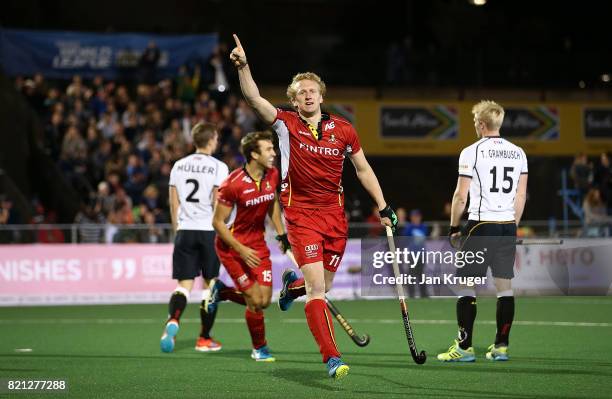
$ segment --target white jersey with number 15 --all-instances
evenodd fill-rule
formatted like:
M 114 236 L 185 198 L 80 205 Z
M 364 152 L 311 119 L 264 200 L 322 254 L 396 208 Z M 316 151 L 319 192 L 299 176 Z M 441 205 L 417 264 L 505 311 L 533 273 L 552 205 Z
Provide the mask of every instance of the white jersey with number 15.
M 198 153 L 194 153 L 177 161 L 171 171 L 169 184 L 176 188 L 180 204 L 179 205 L 177 219 L 177 230 L 199 230 L 212 231 L 213 201 L 212 195 L 214 187 L 219 187 L 228 174 L 228 168 L 226 164 L 209 155 Z
M 462 150 L 459 160 L 459 175 L 471 178 L 469 208 L 469 220 L 484 221 L 514 221 L 514 201 L 520 175 L 528 173 L 527 158 L 522 148 L 499 136 L 483 138 Z

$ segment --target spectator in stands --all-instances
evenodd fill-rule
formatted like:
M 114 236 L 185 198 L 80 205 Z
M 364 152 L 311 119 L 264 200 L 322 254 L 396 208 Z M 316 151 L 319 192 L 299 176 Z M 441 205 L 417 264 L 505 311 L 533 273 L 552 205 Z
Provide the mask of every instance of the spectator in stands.
M 95 205 L 94 209 L 103 215 L 107 216 L 111 211 L 113 207 L 114 203 L 114 196 L 110 194 L 110 189 L 109 184 L 105 181 L 101 181 L 97 187 L 97 191 L 95 197 Z
M 587 156 L 583 152 L 576 155 L 570 170 L 570 175 L 573 180 L 575 189 L 579 191 L 580 196 L 580 200 L 582 200 L 586 194 L 590 187 L 593 178 L 592 169 L 592 164 L 589 164 Z
M 154 41 L 149 41 L 147 48 L 143 52 L 139 61 L 139 65 L 140 75 L 143 83 L 151 85 L 155 83 L 156 79 L 156 69 L 161 55 L 159 49 Z
M 200 82 L 201 75 L 199 66 L 195 67 L 193 76 L 190 76 L 188 71 L 187 66 L 183 65 L 179 69 L 178 75 L 176 79 L 176 93 L 179 100 L 183 102 L 192 102 L 195 100 L 197 92 Z
M 421 210 L 417 209 L 413 209 L 410 213 L 410 221 L 404 228 L 402 235 L 410 237 L 409 246 L 409 250 L 416 252 L 420 251 L 424 249 L 426 239 L 428 235 L 428 227 L 423 223 Z M 424 262 L 420 261 L 407 270 L 408 274 L 416 277 L 417 283 L 408 285 L 408 292 L 410 297 L 414 297 L 417 286 L 418 287 L 421 299 L 428 297 L 427 288 L 426 284 L 418 284 L 424 271 Z
M 98 243 L 102 242 L 104 228 L 100 225 L 105 222 L 104 217 L 99 213 L 95 212 L 92 206 L 86 205 L 82 205 L 80 212 L 76 215 L 74 223 L 79 224 L 79 242 L 84 243 Z
M 407 212 L 405 208 L 401 207 L 400 207 L 396 209 L 396 215 L 398 219 L 398 231 L 403 231 L 404 228 L 406 224 L 407 218 Z
M 256 130 L 256 126 L 258 119 L 251 107 L 249 107 L 245 100 L 241 99 L 238 102 L 238 106 L 236 110 L 236 123 L 241 127 L 242 131 L 249 132 Z
M 156 222 L 155 217 L 152 212 L 148 212 L 144 214 L 143 223 L 147 225 L 147 228 L 140 231 L 139 242 L 146 243 L 156 243 L 167 242 L 168 240 L 166 236 L 162 230 L 155 225 Z
M 146 187 L 147 175 L 147 170 L 143 163 L 141 158 L 136 154 L 130 154 L 128 160 L 128 164 L 126 170 L 127 180 L 124 186 L 127 193 L 135 204 L 141 203 L 142 193 Z
M 65 243 L 65 237 L 63 231 L 54 226 L 48 226 L 50 227 L 39 228 L 37 232 L 37 237 L 36 242 L 41 243 Z M 49 211 L 46 215 L 43 223 L 52 225 L 57 222 L 56 215 L 54 211 Z
M 14 208 L 11 200 L 7 198 L 5 194 L 0 194 L 0 227 L 4 225 L 11 224 L 15 224 L 19 223 L 19 219 Z M 0 243 L 13 243 L 18 241 L 18 235 L 13 231 L 0 229 Z
M 593 182 L 594 187 L 598 188 L 601 194 L 602 200 L 606 206 L 608 215 L 612 212 L 612 169 L 610 163 L 610 157 L 608 153 L 604 152 L 600 155 L 600 160 L 599 164 L 595 170 Z
M 608 216 L 606 206 L 603 201 L 600 192 L 598 188 L 591 188 L 586 195 L 583 204 L 584 218 L 586 233 L 587 236 L 602 236 L 600 235 L 609 236 L 610 234 L 610 227 L 612 224 L 612 217 Z
M 370 215 L 366 218 L 365 222 L 369 224 L 368 233 L 368 237 L 376 237 L 380 236 L 384 229 L 384 226 L 380 222 L 380 215 L 379 210 L 376 204 L 372 205 Z

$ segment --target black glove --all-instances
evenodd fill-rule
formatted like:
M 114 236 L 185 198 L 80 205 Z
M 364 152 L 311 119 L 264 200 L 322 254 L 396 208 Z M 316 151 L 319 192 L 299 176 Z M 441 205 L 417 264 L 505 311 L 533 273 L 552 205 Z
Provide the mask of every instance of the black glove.
M 462 246 L 461 231 L 461 227 L 459 226 L 449 226 L 448 235 L 449 242 L 452 247 L 456 249 L 460 249 Z M 455 234 L 460 232 L 459 237 L 453 237 L 453 234 Z
M 449 226 L 448 235 L 449 237 L 454 234 L 460 232 L 461 230 L 460 226 Z
M 391 228 L 394 233 L 398 224 L 398 220 L 397 216 L 392 208 L 388 205 L 383 209 L 378 211 L 381 218 L 389 218 L 392 224 Z
M 291 249 L 291 246 L 286 233 L 285 234 L 279 235 L 278 235 L 275 237 L 277 241 L 281 244 L 283 254 L 284 253 L 286 253 L 286 251 Z

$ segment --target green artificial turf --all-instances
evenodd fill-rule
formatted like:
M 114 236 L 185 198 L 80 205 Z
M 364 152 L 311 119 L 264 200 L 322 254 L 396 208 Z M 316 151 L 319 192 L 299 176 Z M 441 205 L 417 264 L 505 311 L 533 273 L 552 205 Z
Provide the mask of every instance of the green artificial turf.
M 167 305 L 135 305 L 0 308 L 0 378 L 38 379 L 45 378 L 68 378 L 69 393 L 43 394 L 34 393 L 4 394 L 0 396 L 35 397 L 217 398 L 383 398 L 392 397 L 433 398 L 444 397 L 467 398 L 610 398 L 612 392 L 612 298 L 589 298 L 517 298 L 516 322 L 511 331 L 510 362 L 491 362 L 484 359 L 486 348 L 493 342 L 495 331 L 495 299 L 478 299 L 478 315 L 474 338 L 477 362 L 469 364 L 446 364 L 436 361 L 435 354 L 448 348 L 456 335 L 454 299 L 411 300 L 409 306 L 417 346 L 429 353 L 427 364 L 420 366 L 413 363 L 407 345 L 397 301 L 337 301 L 337 306 L 359 333 L 369 333 L 373 339 L 366 348 L 357 347 L 336 323 L 336 338 L 345 361 L 351 368 L 348 377 L 340 381 L 330 380 L 305 322 L 302 303 L 297 303 L 285 314 L 274 305 L 266 311 L 266 327 L 269 346 L 278 360 L 274 363 L 257 363 L 250 359 L 250 339 L 243 319 L 244 307 L 226 302 L 220 306 L 213 334 L 224 346 L 219 353 L 197 353 L 193 348 L 199 329 L 199 308 L 191 303 L 184 314 L 174 354 L 160 353 L 159 342 Z M 15 352 L 27 348 L 32 352 Z

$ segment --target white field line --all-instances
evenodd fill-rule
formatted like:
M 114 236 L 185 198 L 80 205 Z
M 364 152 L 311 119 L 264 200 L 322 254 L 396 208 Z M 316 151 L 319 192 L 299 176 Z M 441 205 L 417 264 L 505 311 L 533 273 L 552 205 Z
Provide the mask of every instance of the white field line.
M 68 324 L 81 325 L 93 324 L 97 325 L 110 324 L 154 324 L 163 325 L 163 319 L 143 318 L 126 319 L 118 318 L 94 318 L 90 319 L 80 318 L 39 318 L 35 319 L 0 319 L 0 325 L 39 325 L 60 324 L 64 325 Z M 530 326 L 549 326 L 572 327 L 612 327 L 612 323 L 600 322 L 581 322 L 559 321 L 523 321 L 519 320 L 513 322 L 513 325 Z M 401 318 L 397 319 L 350 319 L 350 323 L 379 324 L 402 324 Z M 415 319 L 410 322 L 416 324 L 455 325 L 457 320 L 429 320 Z M 244 323 L 244 318 L 217 318 L 216 323 L 240 324 Z M 287 319 L 281 319 L 281 323 L 296 324 L 305 324 L 307 320 L 299 318 L 289 318 Z M 195 324 L 199 324 L 201 319 L 193 318 L 183 318 L 180 323 Z M 482 321 L 476 321 L 476 324 L 487 325 L 496 325 L 496 322 L 491 320 L 484 320 Z

